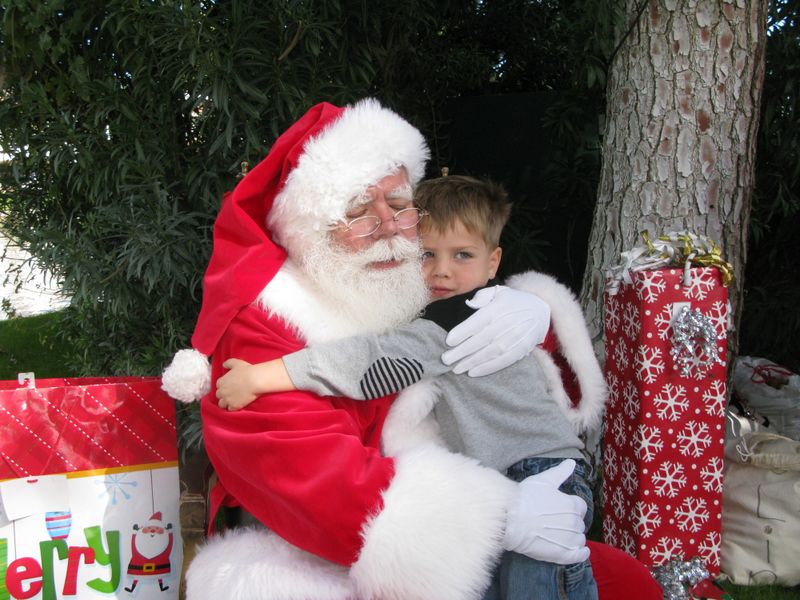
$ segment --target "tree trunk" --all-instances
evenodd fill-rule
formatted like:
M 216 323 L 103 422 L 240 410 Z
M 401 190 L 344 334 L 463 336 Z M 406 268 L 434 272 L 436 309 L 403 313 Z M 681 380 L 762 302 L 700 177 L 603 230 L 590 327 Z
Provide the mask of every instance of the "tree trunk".
M 620 260 L 620 253 L 642 243 L 640 232 L 647 230 L 653 238 L 669 231 L 686 230 L 709 237 L 721 246 L 724 258 L 733 265 L 735 278 L 729 289 L 735 324 L 739 318 L 755 165 L 756 142 L 764 68 L 768 0 L 626 0 L 626 26 L 610 70 L 607 93 L 607 109 L 602 168 L 581 297 L 597 351 L 602 352 L 602 309 L 606 270 Z

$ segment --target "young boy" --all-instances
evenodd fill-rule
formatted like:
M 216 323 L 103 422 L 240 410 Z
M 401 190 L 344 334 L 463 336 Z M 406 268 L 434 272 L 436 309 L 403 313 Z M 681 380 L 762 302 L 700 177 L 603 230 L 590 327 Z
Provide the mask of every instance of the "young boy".
M 501 259 L 500 234 L 512 210 L 502 186 L 468 177 L 452 176 L 422 182 L 417 189 L 414 202 L 427 214 L 420 223 L 424 277 L 431 293 L 431 302 L 421 317 L 384 335 L 356 337 L 309 347 L 270 362 L 253 365 L 233 358 L 223 364 L 231 370 L 217 382 L 217 395 L 221 409 L 238 410 L 263 393 L 302 389 L 322 395 L 338 395 L 367 400 L 397 392 L 425 378 L 434 377 L 439 399 L 433 408 L 442 438 L 450 449 L 470 456 L 518 481 L 574 458 L 577 468 L 560 488 L 563 492 L 580 496 L 587 502 L 586 528 L 592 523 L 592 505 L 589 464 L 583 460 L 583 445 L 563 410 L 554 400 L 541 366 L 532 356 L 489 376 L 475 378 L 454 374 L 440 360 L 447 333 L 472 313 L 465 301 L 494 278 Z M 589 561 L 573 565 L 558 565 L 507 552 L 485 598 L 597 599 L 597 591 Z

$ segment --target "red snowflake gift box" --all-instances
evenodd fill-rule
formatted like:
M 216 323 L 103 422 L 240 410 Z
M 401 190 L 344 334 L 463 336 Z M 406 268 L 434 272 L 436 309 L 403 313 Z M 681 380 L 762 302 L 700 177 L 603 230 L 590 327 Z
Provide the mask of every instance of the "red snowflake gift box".
M 663 565 L 671 559 L 701 557 L 712 577 L 719 574 L 720 559 L 724 433 L 726 335 L 728 320 L 727 289 L 716 266 L 628 271 L 625 281 L 607 291 L 605 302 L 606 375 L 609 391 L 604 438 L 604 508 L 603 533 L 606 542 L 625 551 L 652 567 Z

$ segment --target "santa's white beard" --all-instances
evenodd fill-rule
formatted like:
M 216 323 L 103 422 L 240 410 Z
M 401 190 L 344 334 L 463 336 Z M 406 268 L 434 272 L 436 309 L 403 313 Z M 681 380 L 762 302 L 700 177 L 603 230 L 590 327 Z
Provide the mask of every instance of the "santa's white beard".
M 423 277 L 420 258 L 420 248 L 418 243 L 398 236 L 387 240 L 379 240 L 366 249 L 355 252 L 333 243 L 327 238 L 323 238 L 304 250 L 301 265 L 307 275 L 325 295 L 327 300 L 341 313 L 343 318 L 358 326 L 360 331 L 377 333 L 389 330 L 418 316 L 428 300 L 429 292 Z M 369 264 L 393 260 L 401 262 L 397 267 L 384 269 L 369 268 Z
M 135 535 L 135 546 L 138 552 L 145 558 L 154 558 L 166 550 L 169 541 L 167 533 L 155 534 L 149 534 L 140 532 Z

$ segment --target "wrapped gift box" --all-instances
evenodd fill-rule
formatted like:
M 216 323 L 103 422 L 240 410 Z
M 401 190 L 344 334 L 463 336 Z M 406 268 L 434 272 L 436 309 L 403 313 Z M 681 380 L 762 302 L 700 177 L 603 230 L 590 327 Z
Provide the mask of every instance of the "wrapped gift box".
M 161 391 L 159 378 L 53 379 L 19 383 L 9 380 L 0 383 L 0 600 L 12 598 L 144 598 L 177 599 L 183 558 L 179 521 L 179 484 L 174 401 Z
M 724 410 L 726 398 L 726 336 L 728 321 L 727 289 L 723 285 L 716 267 L 698 267 L 689 269 L 671 268 L 634 271 L 616 288 L 608 292 L 605 299 L 606 373 L 609 391 L 604 438 L 604 508 L 603 531 L 605 541 L 633 555 L 649 566 L 665 565 L 670 559 L 700 557 L 712 575 L 719 574 L 720 557 L 724 436 Z M 704 336 L 675 337 L 688 318 L 703 325 Z

